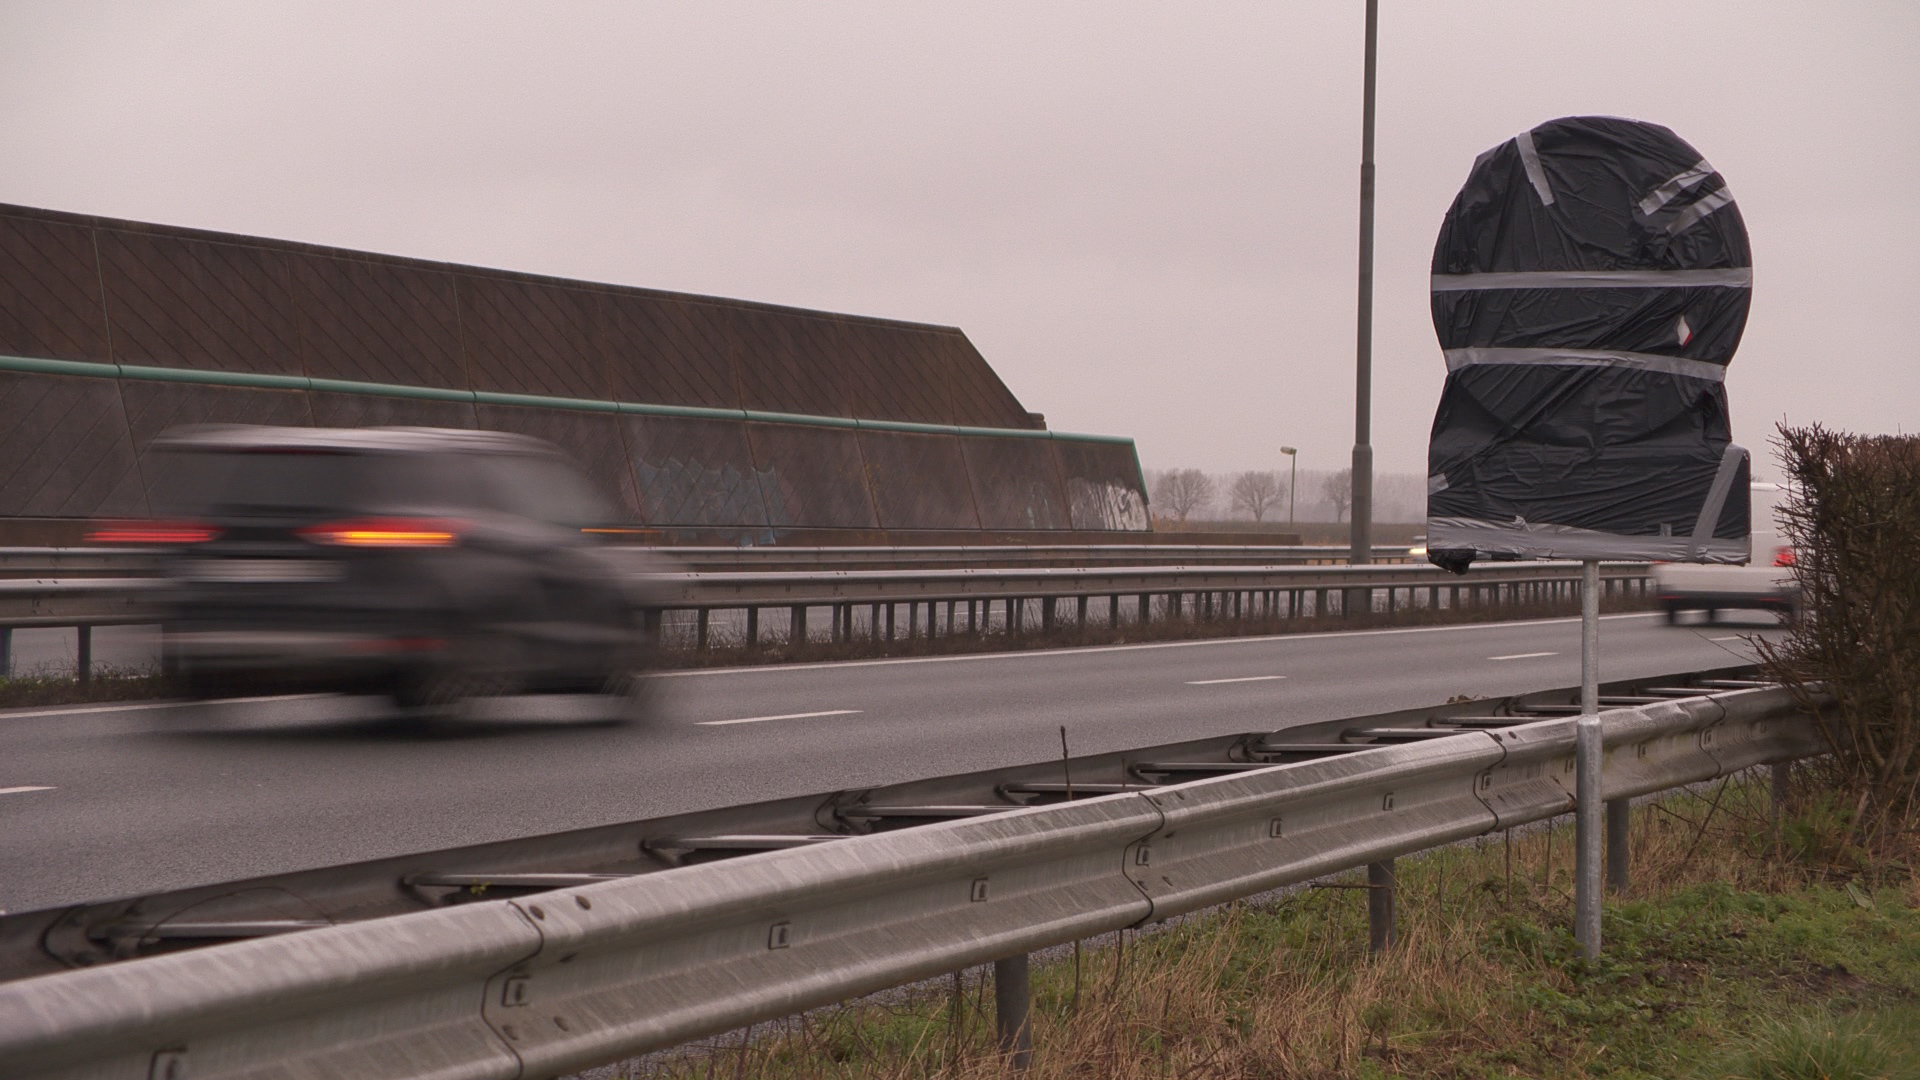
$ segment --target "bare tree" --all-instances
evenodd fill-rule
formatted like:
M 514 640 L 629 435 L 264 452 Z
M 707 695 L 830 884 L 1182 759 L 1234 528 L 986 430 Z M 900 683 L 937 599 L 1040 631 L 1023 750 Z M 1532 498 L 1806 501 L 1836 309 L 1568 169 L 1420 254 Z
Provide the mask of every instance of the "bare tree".
M 1247 511 L 1256 522 L 1262 521 L 1267 510 L 1277 505 L 1284 499 L 1285 486 L 1276 472 L 1266 471 L 1248 471 L 1236 475 L 1232 481 L 1228 493 L 1231 508 L 1235 511 Z
M 1323 482 L 1322 495 L 1333 505 L 1336 522 L 1343 521 L 1352 501 L 1352 471 L 1349 467 L 1327 477 Z
M 1184 524 L 1189 516 L 1211 504 L 1215 496 L 1215 484 L 1211 477 L 1196 468 L 1167 470 L 1156 477 L 1151 494 L 1152 500 L 1171 512 L 1179 523 Z

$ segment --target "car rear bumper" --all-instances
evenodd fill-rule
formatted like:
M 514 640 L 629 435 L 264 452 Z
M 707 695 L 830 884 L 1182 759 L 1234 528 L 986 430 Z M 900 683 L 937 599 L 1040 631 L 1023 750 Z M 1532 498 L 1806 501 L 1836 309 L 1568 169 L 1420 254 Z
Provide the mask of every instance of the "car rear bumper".
M 1659 605 L 1669 610 L 1736 609 L 1760 609 L 1790 611 L 1797 607 L 1798 597 L 1796 593 L 1780 592 L 1761 593 L 1739 592 L 1672 591 L 1657 593 L 1655 599 Z

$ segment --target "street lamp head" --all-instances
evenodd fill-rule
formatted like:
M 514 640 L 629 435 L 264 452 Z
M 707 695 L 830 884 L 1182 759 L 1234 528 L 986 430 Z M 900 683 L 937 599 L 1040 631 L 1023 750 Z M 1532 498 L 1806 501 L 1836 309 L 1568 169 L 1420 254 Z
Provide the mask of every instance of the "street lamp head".
M 1292 456 L 1297 454 L 1297 448 L 1291 447 L 1281 447 L 1279 452 L 1285 455 Z

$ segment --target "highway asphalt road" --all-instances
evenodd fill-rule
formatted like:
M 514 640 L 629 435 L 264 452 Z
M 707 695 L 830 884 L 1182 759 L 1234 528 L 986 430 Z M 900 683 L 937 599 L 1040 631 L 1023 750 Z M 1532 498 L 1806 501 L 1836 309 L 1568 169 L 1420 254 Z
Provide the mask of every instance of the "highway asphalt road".
M 787 796 L 1057 757 L 1061 724 L 1080 754 L 1432 704 L 1457 694 L 1492 695 L 1578 683 L 1578 620 L 1559 620 L 1125 646 L 977 656 L 718 670 L 661 675 L 659 716 L 624 726 L 477 723 L 405 735 L 375 721 L 338 717 L 338 700 L 264 700 L 208 717 L 174 704 L 0 711 L 0 910 L 19 911 Z M 1751 658 L 1743 639 L 1764 627 L 1668 627 L 1655 615 L 1608 616 L 1602 627 L 1602 677 L 1618 679 L 1725 666 Z

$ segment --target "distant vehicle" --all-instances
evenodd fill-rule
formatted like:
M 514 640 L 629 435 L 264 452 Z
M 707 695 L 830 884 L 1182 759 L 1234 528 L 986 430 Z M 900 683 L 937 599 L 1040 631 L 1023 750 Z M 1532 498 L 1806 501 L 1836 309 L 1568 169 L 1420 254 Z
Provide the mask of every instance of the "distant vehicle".
M 1751 484 L 1752 513 L 1751 558 L 1746 566 L 1661 563 L 1655 565 L 1656 602 L 1665 610 L 1669 623 L 1677 623 L 1682 611 L 1703 610 L 1709 623 L 1716 621 L 1723 610 L 1768 610 L 1790 616 L 1798 608 L 1800 597 L 1790 569 L 1795 554 L 1780 532 L 1777 512 L 1790 492 L 1783 484 L 1756 481 Z
M 173 581 L 162 641 L 165 664 L 197 699 L 323 691 L 387 694 L 411 713 L 474 712 L 476 703 L 541 695 L 578 695 L 602 702 L 630 697 L 630 683 L 648 651 L 643 580 L 601 547 L 600 534 L 620 532 L 615 511 L 557 449 L 536 439 L 496 432 L 415 428 L 345 429 L 209 426 L 171 431 L 153 444 L 157 520 L 107 524 L 93 533 L 94 540 L 164 547 Z

